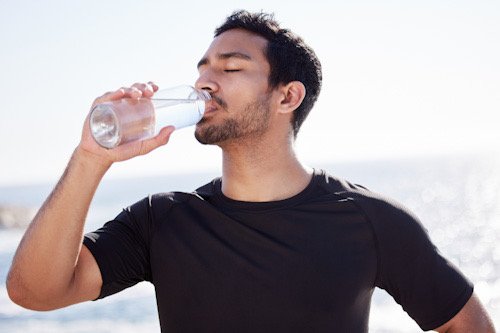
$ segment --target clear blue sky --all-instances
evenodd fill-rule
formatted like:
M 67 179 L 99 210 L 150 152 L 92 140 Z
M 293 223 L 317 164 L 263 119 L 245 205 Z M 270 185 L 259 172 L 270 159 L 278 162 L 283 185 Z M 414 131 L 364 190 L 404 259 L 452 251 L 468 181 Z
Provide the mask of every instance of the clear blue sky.
M 49 1 L 1 0 L 0 5 L 0 151 L 0 185 L 55 181 L 62 172 L 71 153 L 78 142 L 84 118 L 94 98 L 107 91 L 139 81 L 154 80 L 164 87 L 195 82 L 196 64 L 211 41 L 214 28 L 233 10 L 241 8 L 274 12 L 278 21 L 301 35 L 316 51 L 323 65 L 323 90 L 319 101 L 298 137 L 297 150 L 307 164 L 352 160 L 496 149 L 500 140 L 498 115 L 500 107 L 500 2 L 494 0 L 464 1 L 288 1 L 229 1 L 99 1 L 95 0 Z M 176 132 L 169 145 L 147 156 L 114 166 L 107 177 L 131 176 L 218 169 L 221 154 L 217 148 L 201 146 L 192 138 L 192 128 Z

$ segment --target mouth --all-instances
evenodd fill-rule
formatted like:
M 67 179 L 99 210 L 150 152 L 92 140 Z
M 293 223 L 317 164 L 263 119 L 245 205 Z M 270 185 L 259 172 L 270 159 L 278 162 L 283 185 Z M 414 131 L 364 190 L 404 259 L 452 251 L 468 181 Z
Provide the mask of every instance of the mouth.
M 211 103 L 206 103 L 204 115 L 215 112 L 217 110 L 217 106 Z
M 203 123 L 215 113 L 221 111 L 225 111 L 227 106 L 224 100 L 217 96 L 212 94 L 211 99 L 205 102 L 205 111 L 202 118 L 200 122 Z

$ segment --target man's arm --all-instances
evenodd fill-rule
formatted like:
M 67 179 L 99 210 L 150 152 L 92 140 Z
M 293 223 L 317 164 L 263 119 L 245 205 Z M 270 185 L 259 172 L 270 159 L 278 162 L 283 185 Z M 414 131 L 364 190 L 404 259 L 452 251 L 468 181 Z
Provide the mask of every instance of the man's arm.
M 82 243 L 85 221 L 90 204 L 99 183 L 106 172 L 113 163 L 148 153 L 158 147 L 167 143 L 173 127 L 165 128 L 154 138 L 140 142 L 133 142 L 108 151 L 95 143 L 91 136 L 87 117 L 84 126 L 81 142 L 74 152 L 64 173 L 57 185 L 40 209 L 28 228 L 15 254 L 7 280 L 7 288 L 10 298 L 16 303 L 27 308 L 37 310 L 51 310 L 98 297 L 102 284 L 101 274 L 96 262 L 89 250 Z M 106 94 L 96 100 L 94 104 L 125 98 L 138 98 L 142 96 L 150 97 L 159 88 L 152 84 L 136 84 L 130 88 L 124 88 Z
M 435 329 L 435 331 L 442 333 L 467 333 L 471 332 L 478 333 L 494 333 L 495 329 L 491 320 L 477 296 L 474 293 L 472 296 L 458 314 L 445 324 Z

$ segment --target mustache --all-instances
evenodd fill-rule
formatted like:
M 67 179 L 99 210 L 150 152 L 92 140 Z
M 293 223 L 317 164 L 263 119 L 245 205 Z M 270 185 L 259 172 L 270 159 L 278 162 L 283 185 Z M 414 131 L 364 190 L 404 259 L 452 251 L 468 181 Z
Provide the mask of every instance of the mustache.
M 223 99 L 216 95 L 212 94 L 211 93 L 211 97 L 216 103 L 217 104 L 224 109 L 228 108 L 227 107 L 227 104 Z

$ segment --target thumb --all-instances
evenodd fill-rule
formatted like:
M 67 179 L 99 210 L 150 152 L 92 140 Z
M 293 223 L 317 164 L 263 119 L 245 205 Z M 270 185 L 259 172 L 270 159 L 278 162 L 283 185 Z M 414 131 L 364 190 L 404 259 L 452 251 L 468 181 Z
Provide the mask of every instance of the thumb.
M 175 131 L 175 127 L 171 126 L 167 126 L 167 127 L 162 128 L 159 133 L 155 136 L 149 139 L 142 141 L 141 147 L 140 150 L 139 155 L 144 155 L 159 147 L 167 144 L 170 138 L 171 134 Z

